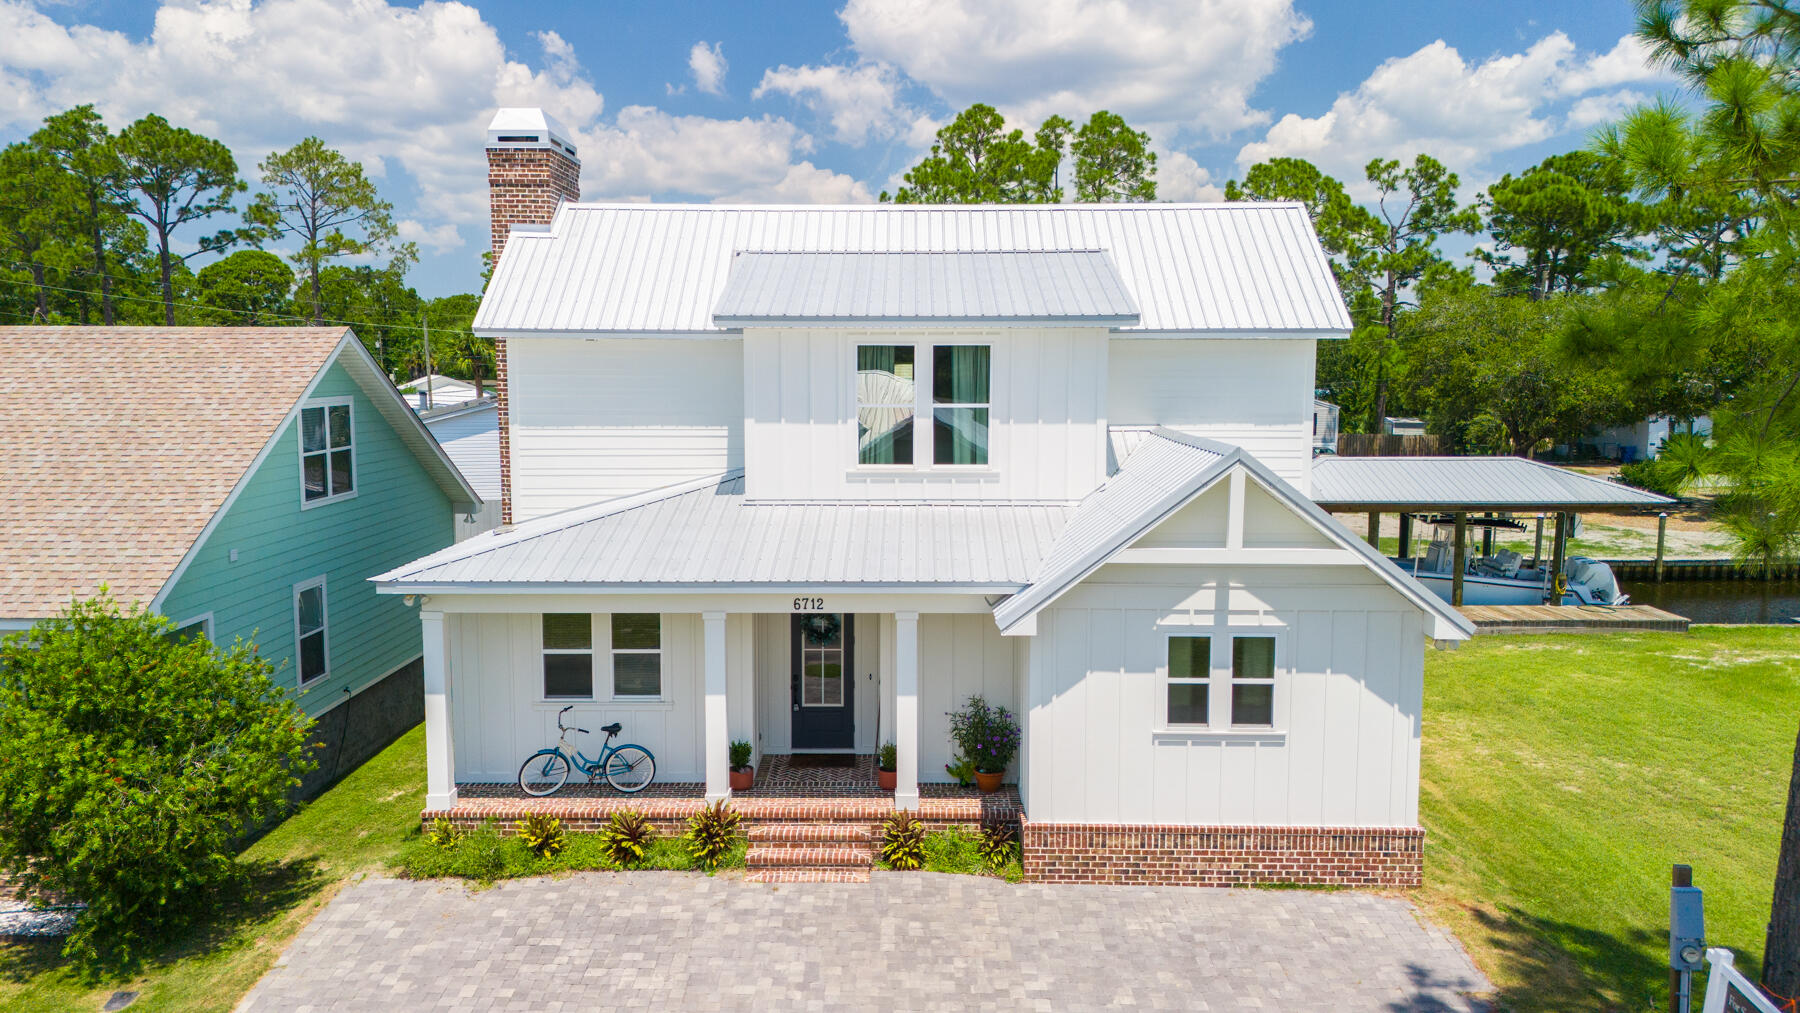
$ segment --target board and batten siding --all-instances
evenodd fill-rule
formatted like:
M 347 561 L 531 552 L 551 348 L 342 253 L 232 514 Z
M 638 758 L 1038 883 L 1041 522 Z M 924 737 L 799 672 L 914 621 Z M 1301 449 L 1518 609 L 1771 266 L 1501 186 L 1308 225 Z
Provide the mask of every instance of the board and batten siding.
M 1115 335 L 1108 343 L 1107 417 L 1113 426 L 1163 426 L 1242 447 L 1303 492 L 1309 488 L 1316 340 L 1309 338 L 1254 338 L 1242 339 L 1134 338 Z
M 744 364 L 746 494 L 751 499 L 1028 500 L 1076 501 L 1091 492 L 1106 475 L 1106 331 L 1086 328 L 1028 328 L 986 331 L 937 332 L 924 330 L 854 331 L 831 329 L 745 329 Z M 989 466 L 958 474 L 926 467 L 909 474 L 857 468 L 856 345 L 918 343 L 917 378 L 929 383 L 932 343 L 991 345 Z M 928 463 L 932 445 L 929 426 L 921 425 L 915 440 L 915 455 Z
M 317 385 L 313 399 L 350 398 L 353 404 L 355 496 L 302 509 L 298 415 L 281 430 L 274 445 L 163 600 L 162 612 L 177 623 L 211 612 L 214 642 L 228 646 L 240 637 L 255 643 L 260 654 L 277 667 L 276 682 L 295 690 L 293 585 L 322 575 L 326 577 L 328 676 L 307 686 L 299 701 L 312 713 L 341 702 L 345 688 L 355 692 L 421 655 L 419 613 L 397 596 L 377 595 L 368 578 L 452 544 L 454 516 L 452 503 L 340 363 L 333 362 Z
M 1025 649 L 1030 770 L 1024 773 L 1027 810 L 1035 821 L 1081 823 L 1174 823 L 1226 825 L 1416 827 L 1424 630 L 1418 609 L 1362 568 L 1257 567 L 1219 568 L 1105 566 L 1039 616 L 1038 632 Z M 1224 621 L 1236 632 L 1278 636 L 1274 727 L 1267 733 L 1158 729 L 1166 660 L 1162 628 Z
M 512 493 L 515 518 L 519 521 L 624 495 L 650 490 L 744 466 L 743 343 L 734 336 L 717 338 L 514 338 L 507 341 Z

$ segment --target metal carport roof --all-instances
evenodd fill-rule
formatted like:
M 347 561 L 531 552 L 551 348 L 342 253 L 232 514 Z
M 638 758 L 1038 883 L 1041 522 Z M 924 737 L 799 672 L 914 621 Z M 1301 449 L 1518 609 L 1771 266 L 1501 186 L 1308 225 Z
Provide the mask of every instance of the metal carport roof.
M 1311 499 L 1326 510 L 1410 512 L 1486 512 L 1557 511 L 1620 512 L 1669 504 L 1675 501 L 1654 493 L 1536 461 L 1514 457 L 1323 457 L 1312 462 Z

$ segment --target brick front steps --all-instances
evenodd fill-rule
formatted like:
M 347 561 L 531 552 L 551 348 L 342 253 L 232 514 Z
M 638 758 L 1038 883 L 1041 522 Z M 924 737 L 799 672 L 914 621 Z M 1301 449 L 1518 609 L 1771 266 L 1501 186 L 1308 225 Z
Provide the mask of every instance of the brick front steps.
M 794 823 L 765 823 L 751 826 L 748 832 L 747 881 L 766 883 L 811 882 L 867 882 L 873 862 L 872 833 L 860 826 L 849 824 Z

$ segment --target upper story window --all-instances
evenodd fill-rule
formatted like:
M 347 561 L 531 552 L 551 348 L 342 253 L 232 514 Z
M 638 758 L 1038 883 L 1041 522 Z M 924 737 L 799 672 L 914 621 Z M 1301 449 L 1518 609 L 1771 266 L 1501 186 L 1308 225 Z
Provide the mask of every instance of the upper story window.
M 303 488 L 303 507 L 337 498 L 354 495 L 354 434 L 351 402 L 349 398 L 308 404 L 301 408 L 301 465 Z
M 913 467 L 922 463 L 915 454 L 919 419 L 930 420 L 931 465 L 987 465 L 989 445 L 991 347 L 986 345 L 861 345 L 857 347 L 857 397 L 858 465 Z M 922 383 L 916 368 L 927 354 L 931 372 L 929 384 Z

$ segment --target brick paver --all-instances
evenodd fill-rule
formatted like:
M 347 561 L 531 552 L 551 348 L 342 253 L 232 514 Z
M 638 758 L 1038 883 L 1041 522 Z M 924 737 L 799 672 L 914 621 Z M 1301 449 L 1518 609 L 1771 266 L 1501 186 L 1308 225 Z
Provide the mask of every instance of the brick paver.
M 1111 1007 L 1199 1010 L 1470 1010 L 1484 1008 L 1467 995 L 1490 989 L 1448 933 L 1423 923 L 1403 899 L 1358 892 L 1231 890 L 1171 887 L 1015 885 L 975 877 L 877 872 L 870 884 L 752 884 L 738 877 L 667 873 L 590 874 L 509 882 L 475 893 L 455 884 L 372 879 L 348 887 L 319 914 L 239 1008 L 246 1011 L 682 1009 L 686 1010 L 1075 1010 Z

